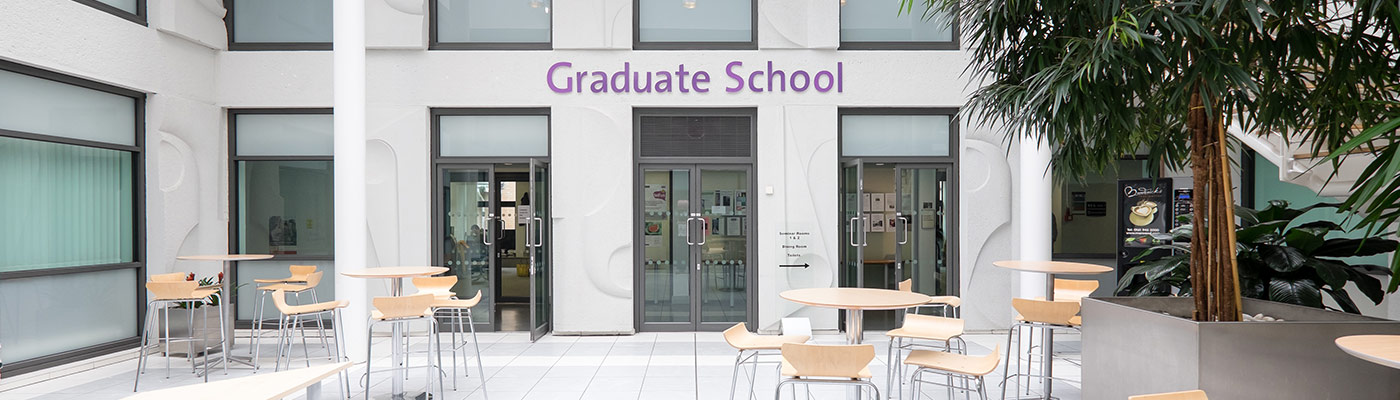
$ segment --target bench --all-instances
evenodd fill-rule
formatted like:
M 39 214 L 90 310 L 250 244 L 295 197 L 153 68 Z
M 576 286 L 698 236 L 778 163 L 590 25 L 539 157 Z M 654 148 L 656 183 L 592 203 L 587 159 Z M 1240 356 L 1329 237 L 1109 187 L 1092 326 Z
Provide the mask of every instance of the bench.
M 139 393 L 125 398 L 127 400 L 177 400 L 200 399 L 210 400 L 227 399 L 281 399 L 305 388 L 307 399 L 320 399 L 321 381 L 349 368 L 352 364 L 348 362 L 339 363 L 237 378 Z

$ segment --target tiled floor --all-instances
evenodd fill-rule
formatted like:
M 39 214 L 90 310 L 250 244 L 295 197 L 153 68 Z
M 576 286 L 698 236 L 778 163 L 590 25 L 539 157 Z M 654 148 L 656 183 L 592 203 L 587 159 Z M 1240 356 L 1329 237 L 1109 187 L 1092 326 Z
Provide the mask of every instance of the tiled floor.
M 531 344 L 526 333 L 485 333 L 480 335 L 490 400 L 550 399 L 725 399 L 729 393 L 735 354 L 719 333 L 645 333 L 629 336 L 549 336 Z M 0 392 L 0 399 L 116 399 L 131 394 L 136 365 L 135 359 Z M 155 357 L 141 381 L 142 391 L 200 383 L 183 359 L 175 360 L 169 379 L 165 379 L 164 359 Z M 486 399 L 480 387 L 475 360 L 458 359 L 456 363 L 471 367 L 457 378 L 455 391 L 450 380 L 446 381 L 445 399 Z M 972 355 L 986 354 L 1007 340 L 1005 334 L 965 334 Z M 883 392 L 885 388 L 885 338 L 881 332 L 867 332 L 867 342 L 876 345 L 877 360 L 870 367 Z M 755 399 L 772 399 L 778 376 L 771 366 L 758 371 Z M 1058 335 L 1056 350 L 1071 360 L 1078 360 L 1078 336 Z M 841 387 L 811 386 L 811 399 L 842 399 L 848 397 Z M 370 391 L 371 398 L 386 398 L 389 391 L 388 373 L 375 373 Z M 1078 380 L 1079 368 L 1073 362 L 1056 360 L 1055 376 Z M 1079 399 L 1078 384 L 1055 382 L 1055 396 L 1061 399 Z M 377 338 L 374 350 L 376 368 L 387 365 L 387 338 Z M 363 364 L 351 369 L 353 395 L 363 399 Z M 421 393 L 424 383 L 422 369 L 410 373 L 406 388 Z M 999 398 L 1000 369 L 987 378 L 989 398 Z M 923 399 L 947 399 L 945 389 L 925 386 Z M 817 334 L 817 343 L 842 344 L 845 337 L 834 334 Z M 327 380 L 325 398 L 335 398 L 338 381 Z M 743 399 L 749 381 L 742 373 L 738 378 L 741 391 L 734 397 Z M 249 368 L 230 368 L 228 378 L 252 374 Z M 273 345 L 263 351 L 265 364 L 271 364 Z M 215 372 L 210 379 L 227 379 L 221 372 Z M 414 344 L 414 351 L 426 349 L 426 345 Z M 313 343 L 313 357 L 322 348 Z M 240 345 L 235 354 L 248 350 Z M 312 364 L 329 362 L 322 358 Z

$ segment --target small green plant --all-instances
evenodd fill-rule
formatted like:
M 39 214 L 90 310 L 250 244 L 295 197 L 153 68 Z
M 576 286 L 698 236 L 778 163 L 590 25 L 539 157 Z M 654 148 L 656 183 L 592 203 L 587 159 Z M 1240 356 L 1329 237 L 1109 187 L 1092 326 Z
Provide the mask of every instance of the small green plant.
M 1337 204 L 1322 203 L 1299 209 L 1290 208 L 1288 201 L 1270 201 L 1268 208 L 1257 210 L 1236 206 L 1236 213 L 1240 220 L 1236 230 L 1240 288 L 1241 296 L 1324 309 L 1323 292 L 1331 297 L 1344 312 L 1361 313 L 1345 288 L 1348 282 L 1355 284 L 1358 290 L 1376 305 L 1382 301 L 1385 293 L 1380 280 L 1374 274 L 1389 275 L 1390 271 L 1379 265 L 1349 263 L 1346 258 L 1392 253 L 1397 249 L 1397 241 L 1378 237 L 1362 238 L 1329 238 L 1329 234 L 1346 231 L 1341 225 L 1328 221 L 1317 221 L 1293 225 L 1294 219 L 1313 209 L 1337 208 Z M 1179 244 L 1166 244 L 1153 247 L 1137 257 L 1143 257 L 1155 250 L 1168 249 L 1176 251 L 1173 255 L 1130 268 L 1119 282 L 1118 292 L 1134 296 L 1191 296 L 1190 248 Z M 1193 235 L 1193 226 L 1184 225 L 1172 231 L 1175 241 L 1189 241 Z
M 202 302 L 194 302 L 192 308 L 200 308 L 204 306 L 219 306 L 223 293 L 221 291 L 212 294 L 204 299 Z M 198 287 L 206 287 L 214 285 L 221 285 L 224 278 L 223 272 L 219 272 L 216 277 L 205 277 L 198 280 Z M 190 303 L 179 303 L 175 308 L 183 309 L 190 308 Z M 197 276 L 193 273 L 189 273 L 186 278 L 186 281 L 195 281 Z M 247 284 L 242 284 L 232 288 L 233 291 Z

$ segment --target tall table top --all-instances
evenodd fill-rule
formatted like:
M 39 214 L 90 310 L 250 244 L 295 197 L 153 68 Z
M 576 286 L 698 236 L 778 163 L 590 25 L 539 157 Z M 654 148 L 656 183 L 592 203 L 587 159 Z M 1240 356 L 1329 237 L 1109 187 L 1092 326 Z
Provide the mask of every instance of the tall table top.
M 894 290 L 882 289 L 837 287 L 839 288 L 812 288 L 788 290 L 779 294 L 781 298 L 801 304 L 820 307 L 859 310 L 884 310 L 901 309 L 926 304 L 933 300 L 929 296 L 918 293 Z
M 1104 273 L 1114 271 L 1110 267 L 1094 264 L 1072 262 L 1052 261 L 1033 261 L 1005 260 L 993 262 L 994 266 L 1028 272 L 1053 274 L 1076 275 L 1088 275 Z
M 351 277 L 371 279 L 378 278 L 402 278 L 428 276 L 440 274 L 448 271 L 449 268 L 433 266 L 394 266 L 392 267 L 380 267 L 361 269 L 363 270 L 341 272 L 342 275 Z
M 128 396 L 123 400 L 184 400 L 193 398 L 206 399 L 279 399 L 291 396 L 297 391 L 304 389 L 349 368 L 353 363 L 345 362 L 284 371 L 258 374 L 250 376 L 139 393 Z
M 220 254 L 218 255 L 204 255 L 182 256 L 175 257 L 178 260 L 201 261 L 245 261 L 264 260 L 273 258 L 273 255 L 265 254 Z
M 1400 369 L 1400 335 L 1356 335 L 1342 337 L 1335 340 L 1336 345 L 1344 351 L 1353 356 L 1388 367 Z

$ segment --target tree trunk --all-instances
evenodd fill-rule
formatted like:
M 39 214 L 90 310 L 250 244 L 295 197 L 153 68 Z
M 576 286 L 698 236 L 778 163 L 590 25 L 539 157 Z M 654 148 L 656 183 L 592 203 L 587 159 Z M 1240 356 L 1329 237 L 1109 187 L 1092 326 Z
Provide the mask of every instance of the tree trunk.
M 1193 239 L 1191 243 L 1190 269 L 1193 295 L 1196 307 L 1194 319 L 1198 321 L 1237 321 L 1241 319 L 1237 267 L 1233 189 L 1231 185 L 1229 157 L 1223 122 L 1217 110 L 1206 108 L 1199 86 L 1192 95 L 1187 127 L 1192 133 L 1191 148 L 1194 192 L 1193 203 Z

